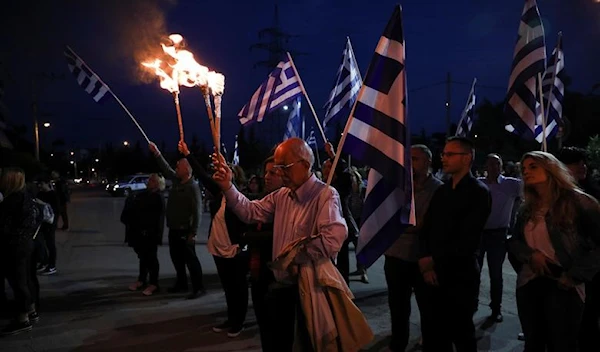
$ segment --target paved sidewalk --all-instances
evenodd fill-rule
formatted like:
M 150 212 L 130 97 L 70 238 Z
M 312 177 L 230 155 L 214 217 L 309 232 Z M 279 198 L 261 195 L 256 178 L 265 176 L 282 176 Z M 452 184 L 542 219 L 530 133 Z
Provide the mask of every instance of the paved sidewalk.
M 173 295 L 165 292 L 173 284 L 175 275 L 166 245 L 159 248 L 161 294 L 146 298 L 139 292 L 129 292 L 126 287 L 137 278 L 137 258 L 132 249 L 123 244 L 123 226 L 118 222 L 124 199 L 107 197 L 99 192 L 75 193 L 69 210 L 71 215 L 71 232 L 57 232 L 58 262 L 56 275 L 40 278 L 42 293 L 41 319 L 32 332 L 0 339 L 0 352 L 41 351 L 231 351 L 260 351 L 260 342 L 253 312 L 249 309 L 246 329 L 238 338 L 232 339 L 223 334 L 216 334 L 209 328 L 225 319 L 225 302 L 214 264 L 205 247 L 209 216 L 204 214 L 202 235 L 196 248 L 201 261 L 208 290 L 207 296 L 190 301 L 184 299 L 185 294 Z M 522 351 L 523 345 L 516 337 L 520 330 L 514 297 L 516 277 L 507 262 L 505 268 L 504 323 L 487 326 L 483 323 L 490 312 L 486 305 L 489 300 L 489 283 L 486 274 L 482 279 L 480 308 L 475 317 L 478 328 L 479 351 Z M 350 286 L 356 296 L 357 305 L 361 308 L 375 334 L 375 340 L 365 351 L 385 351 L 390 330 L 386 287 L 383 272 L 383 258 L 368 271 L 370 283 L 352 282 Z M 413 314 L 411 318 L 411 351 L 419 336 L 419 316 L 413 299 Z

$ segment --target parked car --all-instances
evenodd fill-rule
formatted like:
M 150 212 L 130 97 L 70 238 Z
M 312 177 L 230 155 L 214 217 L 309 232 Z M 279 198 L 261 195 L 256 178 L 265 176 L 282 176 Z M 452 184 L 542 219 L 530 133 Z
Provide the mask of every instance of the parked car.
M 107 184 L 106 189 L 111 195 L 116 196 L 124 196 L 126 197 L 132 192 L 146 189 L 146 186 L 149 176 L 148 174 L 138 174 L 136 175 L 132 175 L 125 178 L 116 182 Z

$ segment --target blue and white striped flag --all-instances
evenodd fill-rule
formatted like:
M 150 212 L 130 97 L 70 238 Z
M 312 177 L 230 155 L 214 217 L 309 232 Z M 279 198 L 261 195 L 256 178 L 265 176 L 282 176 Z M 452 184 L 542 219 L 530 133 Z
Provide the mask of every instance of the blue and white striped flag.
M 461 118 L 458 124 L 456 132 L 456 136 L 464 137 L 468 136 L 471 130 L 474 120 L 474 110 L 476 103 L 475 87 L 476 81 L 476 77 L 473 82 L 471 90 L 468 97 L 466 106 L 461 115 Z
M 360 73 L 352 47 L 348 37 L 347 42 L 343 54 L 342 61 L 338 70 L 334 86 L 329 96 L 329 99 L 325 105 L 326 110 L 325 117 L 323 121 L 323 126 L 326 127 L 329 122 L 339 116 L 345 111 L 347 115 L 356 100 L 362 83 Z
M 316 138 L 314 134 L 314 129 L 311 128 L 311 130 L 307 139 L 306 140 L 306 141 L 309 146 L 314 146 L 314 148 L 317 148 L 317 142 Z
M 544 103 L 546 118 L 546 141 L 557 134 L 559 125 L 562 121 L 562 117 L 564 94 L 563 72 L 564 66 L 564 53 L 562 49 L 562 34 L 560 32 L 556 47 L 553 52 L 551 57 L 548 62 L 549 65 L 546 70 L 542 83 L 542 87 L 544 98 Z M 536 140 L 542 144 L 544 138 L 542 129 L 543 124 L 540 122 L 536 128 Z
M 97 102 L 104 102 L 109 95 L 107 95 L 110 89 L 85 63 L 71 48 L 67 46 L 64 52 L 68 65 L 69 70 L 76 78 L 79 85 Z
M 544 31 L 539 11 L 535 0 L 526 0 L 521 19 L 518 32 L 518 37 L 514 53 L 511 73 L 504 112 L 507 121 L 506 130 L 516 134 L 526 139 L 533 140 L 537 121 L 541 111 L 537 91 L 537 75 L 544 72 L 545 68 L 546 53 Z
M 232 163 L 234 165 L 239 165 L 239 161 L 238 146 L 238 136 L 236 135 L 235 137 L 234 150 L 233 154 Z
M 297 97 L 294 103 L 287 121 L 286 128 L 283 138 L 284 141 L 290 138 L 296 137 L 300 137 L 301 121 L 301 98 Z
M 239 113 L 240 121 L 242 125 L 246 125 L 255 122 L 261 122 L 266 114 L 268 114 L 284 105 L 287 100 L 303 95 L 299 78 L 295 71 L 289 56 L 282 60 L 278 65 L 271 73 L 263 84 L 256 90 L 251 99 L 242 109 Z
M 374 263 L 396 240 L 406 226 L 415 224 L 410 145 L 410 133 L 406 111 L 407 103 L 406 90 L 405 53 L 401 13 L 401 7 L 397 6 L 382 35 L 377 46 L 358 97 L 354 113 L 348 120 L 349 125 L 343 149 L 357 159 L 371 166 L 363 209 L 357 249 L 357 259 L 367 267 Z

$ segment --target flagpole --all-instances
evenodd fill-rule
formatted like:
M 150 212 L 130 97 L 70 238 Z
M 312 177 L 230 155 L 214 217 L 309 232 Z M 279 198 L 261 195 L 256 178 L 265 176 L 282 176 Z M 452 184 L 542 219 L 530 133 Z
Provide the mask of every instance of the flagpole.
M 473 81 L 471 89 L 466 103 L 465 107 L 463 111 L 463 115 L 459 121 L 457 127 L 455 134 L 455 137 L 458 133 L 459 127 L 460 127 L 463 121 L 466 116 L 464 113 L 467 109 L 469 105 L 473 94 L 474 94 L 474 90 L 477 80 L 476 76 Z
M 330 171 L 327 181 L 327 185 L 331 185 L 334 173 L 333 170 L 336 170 L 337 165 L 341 156 L 341 152 L 343 148 L 347 134 L 351 124 L 356 106 L 359 99 L 358 100 L 358 96 L 353 105 L 348 119 L 341 137 L 335 157 L 331 166 L 332 173 Z M 360 97 L 360 91 L 359 94 Z
M 108 91 L 115 99 L 124 110 L 134 123 L 140 131 L 144 137 L 147 142 L 150 143 L 150 141 L 146 134 L 141 127 L 137 121 L 122 102 L 107 84 L 103 82 L 99 75 L 96 74 L 74 50 L 67 45 L 67 47 L 81 62 L 85 64 L 92 74 L 97 77 L 101 84 L 107 87 Z
M 314 108 L 306 91 L 302 81 L 296 67 L 294 62 L 289 52 L 286 53 L 290 61 L 290 62 L 295 74 L 298 78 L 299 83 L 302 91 L 305 97 L 313 115 L 315 119 L 317 127 L 318 127 L 322 137 L 325 143 L 329 142 L 328 141 L 325 135 L 324 131 L 318 118 Z
M 538 79 L 539 83 L 538 87 L 540 98 L 540 105 L 542 120 L 542 135 L 543 139 L 542 144 L 542 150 L 543 152 L 547 152 L 546 130 L 546 121 L 544 109 L 543 95 L 542 84 L 542 77 L 541 72 L 538 72 Z

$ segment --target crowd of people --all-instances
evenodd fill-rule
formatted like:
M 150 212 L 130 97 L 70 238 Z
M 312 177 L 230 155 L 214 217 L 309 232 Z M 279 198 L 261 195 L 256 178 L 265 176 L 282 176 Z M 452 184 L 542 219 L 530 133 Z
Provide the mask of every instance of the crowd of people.
M 26 176 L 22 169 L 10 167 L 0 170 L 0 311 L 5 312 L 12 311 L 16 313 L 15 319 L 0 331 L 2 336 L 15 334 L 31 330 L 34 323 L 40 320 L 38 312 L 40 305 L 40 288 L 37 275 L 52 275 L 57 273 L 56 264 L 57 254 L 55 242 L 55 234 L 60 218 L 62 218 L 62 230 L 68 230 L 67 204 L 70 200 L 68 184 L 55 172 L 48 176 L 39 177 L 35 182 L 26 183 Z M 9 307 L 5 286 L 7 280 L 12 289 L 14 298 L 13 306 Z
M 385 254 L 384 268 L 391 319 L 390 351 L 406 351 L 410 336 L 411 298 L 414 292 L 421 319 L 421 343 L 423 351 L 477 351 L 473 314 L 478 310 L 482 263 L 487 259 L 490 282 L 490 322 L 502 323 L 503 267 L 506 257 L 516 272 L 516 298 L 526 351 L 599 351 L 600 320 L 600 206 L 597 201 L 600 193 L 591 180 L 584 151 L 573 147 L 563 148 L 557 155 L 536 151 L 525 153 L 518 163 L 505 163 L 499 154 L 487 154 L 483 170 L 474 170 L 475 150 L 472 141 L 461 137 L 450 137 L 441 152 L 442 169 L 435 175 L 431 168 L 434 155 L 426 145 L 413 145 L 411 149 L 416 226 L 407 227 Z M 126 230 L 126 241 L 139 257 L 139 277 L 128 289 L 150 296 L 160 292 L 157 248 L 163 241 L 163 229 L 166 223 L 170 257 L 177 274 L 169 293 L 188 291 L 187 299 L 195 299 L 207 293 L 195 244 L 204 208 L 211 213 L 207 249 L 213 257 L 227 306 L 227 320 L 215 323 L 211 330 L 235 338 L 244 330 L 250 297 L 258 325 L 263 351 L 320 350 L 356 351 L 370 341 L 373 333 L 353 301 L 348 285 L 353 274 L 368 284 L 367 270 L 360 265 L 351 273 L 349 244 L 357 245 L 365 188 L 362 174 L 342 161 L 333 169 L 334 146 L 325 145 L 329 158 L 317 173 L 313 152 L 303 140 L 293 137 L 279 144 L 264 162 L 260 175 L 246 176 L 242 168 L 227 163 L 220 153 L 213 154 L 210 171 L 201 165 L 182 140 L 177 147 L 182 156 L 173 170 L 154 143 L 148 145 L 162 173 L 150 175 L 146 190 L 128 196 L 121 217 Z M 0 190 L 5 198 L 0 204 L 0 230 L 2 245 L 3 273 L 13 290 L 19 315 L 1 334 L 11 334 L 29 330 L 38 317 L 39 292 L 36 275 L 56 273 L 56 249 L 53 236 L 68 199 L 59 177 L 38 180 L 39 191 L 35 197 L 25 187 L 25 174 L 19 169 L 4 169 L 0 181 Z M 55 215 L 53 222 L 44 221 L 47 216 L 41 204 L 47 204 Z M 166 179 L 173 181 L 167 201 L 162 197 Z M 68 218 L 64 216 L 63 227 L 68 228 Z M 340 313 L 353 318 L 340 320 Z M 331 187 L 325 183 L 331 174 Z

